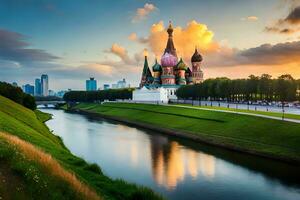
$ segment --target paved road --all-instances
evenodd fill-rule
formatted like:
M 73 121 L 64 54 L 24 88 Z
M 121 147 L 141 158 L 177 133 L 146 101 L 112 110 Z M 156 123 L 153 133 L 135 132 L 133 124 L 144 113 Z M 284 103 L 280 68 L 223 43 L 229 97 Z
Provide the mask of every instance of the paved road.
M 252 113 L 239 112 L 226 110 L 221 110 L 206 108 L 196 107 L 180 105 L 164 104 L 165 106 L 169 106 L 178 107 L 194 109 L 201 110 L 206 110 L 219 112 L 232 113 L 243 115 L 247 115 L 260 117 L 272 119 L 283 121 L 287 121 L 296 123 L 300 123 L 300 120 L 294 119 L 289 119 L 285 118 L 283 119 L 280 117 L 276 117 L 264 115 Z
M 156 104 L 167 106 L 179 107 L 186 108 L 202 110 L 206 110 L 219 112 L 232 113 L 243 115 L 255 116 L 259 117 L 272 119 L 297 123 L 300 123 L 300 120 L 294 119 L 290 119 L 286 118 L 282 119 L 282 117 L 277 117 L 259 114 L 243 112 L 242 111 L 236 112 L 238 111 L 222 110 L 199 107 L 195 107 L 190 104 L 184 105 L 176 105 L 157 102 L 149 102 L 123 101 L 118 101 L 120 102 L 135 103 Z M 250 105 L 249 109 L 251 110 L 264 111 L 275 112 L 279 112 L 283 111 L 280 108 L 272 106 L 258 106 Z M 229 103 L 229 108 L 247 109 L 247 105 L 243 104 L 237 104 Z M 300 115 L 300 109 L 294 108 L 285 108 L 285 113 L 298 114 Z M 201 101 L 201 105 L 203 105 L 207 104 L 208 106 L 212 104 L 211 103 L 210 101 Z M 220 107 L 227 107 L 228 103 L 220 102 Z M 214 106 L 218 106 L 218 102 L 212 102 L 213 107 Z M 194 105 L 198 105 L 200 103 L 195 101 L 194 100 Z M 179 101 L 178 101 L 178 103 L 183 103 Z
M 217 107 L 221 107 L 228 108 L 226 107 L 237 109 L 248 109 L 248 105 L 246 104 L 236 103 L 232 103 L 213 101 L 203 101 L 199 102 L 198 100 L 194 100 L 192 103 L 192 100 L 178 100 L 178 103 L 181 103 L 189 105 L 190 104 L 191 106 L 193 102 L 194 105 L 200 105 L 200 104 L 204 106 L 205 105 L 209 106 L 211 105 Z M 282 112 L 282 108 L 277 106 L 273 106 L 257 105 L 249 105 L 249 110 L 265 111 L 272 112 Z M 293 114 L 297 114 L 300 115 L 300 108 L 294 107 L 285 107 L 284 110 L 285 113 Z M 174 103 L 177 103 L 177 100 L 174 100 Z

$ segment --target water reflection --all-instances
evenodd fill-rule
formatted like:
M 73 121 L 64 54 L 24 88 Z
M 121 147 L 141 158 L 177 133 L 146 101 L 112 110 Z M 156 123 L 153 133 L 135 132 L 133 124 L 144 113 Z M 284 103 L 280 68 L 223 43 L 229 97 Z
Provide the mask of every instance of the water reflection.
M 206 178 L 213 178 L 215 173 L 215 159 L 213 156 L 206 154 L 202 152 L 196 152 L 193 150 L 181 146 L 178 142 L 174 141 L 169 142 L 168 139 L 169 138 L 156 136 L 151 138 L 151 147 L 152 169 L 152 173 L 153 177 L 157 184 L 161 185 L 165 187 L 170 190 L 176 188 L 177 184 L 183 181 L 187 176 L 191 176 L 194 180 L 201 174 Z
M 67 113 L 56 110 L 48 110 L 54 115 L 54 119 L 47 122 L 50 128 L 61 137 L 71 152 L 90 162 L 94 162 L 100 165 L 104 173 L 113 178 L 121 178 L 129 182 L 149 187 L 168 198 L 177 200 L 212 199 L 251 199 L 255 200 L 262 199 L 272 200 L 291 199 L 300 199 L 300 176 L 299 167 L 287 165 L 287 164 L 225 150 L 221 148 L 167 136 L 148 131 L 93 117 Z

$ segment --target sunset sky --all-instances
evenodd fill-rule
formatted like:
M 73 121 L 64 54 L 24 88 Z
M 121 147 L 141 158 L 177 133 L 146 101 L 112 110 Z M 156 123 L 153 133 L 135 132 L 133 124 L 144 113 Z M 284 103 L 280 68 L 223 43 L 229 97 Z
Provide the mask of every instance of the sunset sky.
M 44 73 L 48 74 L 50 78 L 50 89 L 58 90 L 70 88 L 75 89 L 84 89 L 86 80 L 91 76 L 98 80 L 98 86 L 108 83 L 113 83 L 125 77 L 132 86 L 137 86 L 140 79 L 143 62 L 143 50 L 148 48 L 149 56 L 149 65 L 153 65 L 155 57 L 159 59 L 166 44 L 167 35 L 166 30 L 170 19 L 174 27 L 174 40 L 178 55 L 183 58 L 188 65 L 196 45 L 204 58 L 203 64 L 204 78 L 226 76 L 232 78 L 244 78 L 251 74 L 260 75 L 267 72 L 275 77 L 279 75 L 288 73 L 296 78 L 300 78 L 300 0 L 214 0 L 206 1 L 176 0 L 154 1 L 130 0 L 115 1 L 103 0 L 59 0 L 55 1 L 45 0 L 0 0 L 0 81 L 16 82 L 20 85 L 27 83 L 33 84 L 35 78 Z

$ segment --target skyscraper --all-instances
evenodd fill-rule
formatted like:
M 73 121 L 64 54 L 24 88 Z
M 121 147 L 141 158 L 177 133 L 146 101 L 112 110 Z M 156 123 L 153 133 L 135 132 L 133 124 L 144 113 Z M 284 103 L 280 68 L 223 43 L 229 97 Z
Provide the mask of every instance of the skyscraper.
M 110 87 L 110 85 L 108 84 L 104 84 L 103 86 L 103 90 L 108 90 Z
M 25 92 L 24 90 L 24 92 L 33 96 L 34 94 L 34 86 L 29 84 L 26 84 L 24 87 Z
M 88 80 L 86 80 L 86 91 L 96 91 L 97 89 L 97 81 L 92 77 Z
M 44 96 L 48 96 L 49 94 L 48 75 L 44 74 L 41 76 L 41 95 Z
M 123 80 L 118 81 L 117 84 L 117 88 L 126 88 L 126 81 L 124 77 Z
M 35 78 L 35 96 L 41 96 L 41 80 L 37 78 L 36 80 Z

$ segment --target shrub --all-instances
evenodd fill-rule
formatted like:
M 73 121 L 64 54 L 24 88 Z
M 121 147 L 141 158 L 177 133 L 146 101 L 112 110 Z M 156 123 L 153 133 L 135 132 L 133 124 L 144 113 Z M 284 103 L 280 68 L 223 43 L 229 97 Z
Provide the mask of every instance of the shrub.
M 85 171 L 86 170 L 99 174 L 102 174 L 102 172 L 100 168 L 97 164 L 93 163 L 94 164 L 90 164 L 85 167 Z
M 132 99 L 132 91 L 135 89 L 131 88 L 127 88 L 123 89 L 114 89 L 95 91 L 72 91 L 65 93 L 64 97 L 63 97 L 65 101 L 72 102 L 91 102 L 98 101 L 111 100 L 111 101 L 119 99 Z
M 1 95 L 7 98 L 32 110 L 35 110 L 36 108 L 35 98 L 30 95 L 24 93 L 20 87 L 16 87 L 8 83 L 4 82 L 0 82 L 0 95 Z

